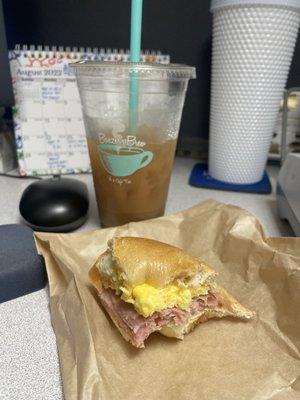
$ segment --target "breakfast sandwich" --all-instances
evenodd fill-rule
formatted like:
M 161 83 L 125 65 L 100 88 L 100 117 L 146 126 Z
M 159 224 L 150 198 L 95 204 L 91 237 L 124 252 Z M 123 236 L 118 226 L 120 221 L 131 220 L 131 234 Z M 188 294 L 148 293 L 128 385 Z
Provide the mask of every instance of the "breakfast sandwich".
M 244 307 L 215 282 L 217 273 L 200 259 L 192 256 L 180 249 L 158 241 L 135 237 L 116 237 L 108 242 L 108 248 L 98 259 L 89 273 L 92 284 L 97 290 L 102 305 L 124 338 L 134 346 L 140 348 L 144 347 L 144 342 L 150 334 L 156 331 L 164 335 L 181 339 L 197 325 L 211 318 L 231 316 L 247 320 L 254 316 L 253 312 Z

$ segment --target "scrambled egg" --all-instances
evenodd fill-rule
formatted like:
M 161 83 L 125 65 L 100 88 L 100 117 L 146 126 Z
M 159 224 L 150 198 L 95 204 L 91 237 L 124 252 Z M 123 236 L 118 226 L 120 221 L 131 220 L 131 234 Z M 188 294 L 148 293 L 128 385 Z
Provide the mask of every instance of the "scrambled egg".
M 177 306 L 183 309 L 188 308 L 191 304 L 194 297 L 201 295 L 207 294 L 209 289 L 208 285 L 204 283 L 193 287 L 180 287 L 175 284 L 171 284 L 164 287 L 155 287 L 149 284 L 145 283 L 129 288 L 121 287 L 122 294 L 121 298 L 125 301 L 133 304 L 137 312 L 145 317 L 151 316 L 154 312 Z
M 162 287 L 158 287 L 147 283 L 140 284 L 135 286 L 128 286 L 125 282 L 122 276 L 118 274 L 115 268 L 112 268 L 112 263 L 111 254 L 107 254 L 101 265 L 97 266 L 100 268 L 102 274 L 105 275 L 114 282 L 116 287 L 120 288 L 121 292 L 121 297 L 124 301 L 132 304 L 137 312 L 145 317 L 151 316 L 154 312 L 177 306 L 183 309 L 188 308 L 191 304 L 194 297 L 207 294 L 209 290 L 209 285 L 206 283 L 199 284 L 197 276 L 190 282 L 190 286 L 180 286 L 176 284 L 176 282 Z

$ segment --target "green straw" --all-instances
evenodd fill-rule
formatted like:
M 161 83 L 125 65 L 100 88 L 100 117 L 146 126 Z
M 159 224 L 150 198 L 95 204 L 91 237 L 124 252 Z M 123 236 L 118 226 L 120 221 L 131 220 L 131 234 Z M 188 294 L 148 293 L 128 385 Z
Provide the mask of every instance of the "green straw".
M 130 62 L 140 62 L 141 42 L 141 37 L 142 15 L 142 10 L 143 0 L 132 0 L 131 7 L 131 26 L 130 49 Z
M 130 48 L 130 61 L 135 63 L 140 62 L 141 42 L 142 13 L 143 0 L 132 0 L 131 7 L 131 25 Z M 138 121 L 138 114 L 139 92 L 139 86 L 138 77 L 136 73 L 131 73 L 130 77 L 129 100 L 129 113 L 130 111 L 129 126 L 130 131 L 133 135 L 137 133 Z

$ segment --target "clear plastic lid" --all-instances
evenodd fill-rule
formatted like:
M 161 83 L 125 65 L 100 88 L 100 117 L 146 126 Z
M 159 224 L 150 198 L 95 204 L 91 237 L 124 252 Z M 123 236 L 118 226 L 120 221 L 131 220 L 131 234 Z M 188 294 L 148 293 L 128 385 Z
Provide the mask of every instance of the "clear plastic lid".
M 77 76 L 93 76 L 109 78 L 120 78 L 122 79 L 130 77 L 132 74 L 140 79 L 157 80 L 173 79 L 177 80 L 186 79 L 191 79 L 196 78 L 196 71 L 195 67 L 182 64 L 168 64 L 146 63 L 117 62 L 101 61 L 86 61 L 88 60 L 70 64 L 70 66 Z

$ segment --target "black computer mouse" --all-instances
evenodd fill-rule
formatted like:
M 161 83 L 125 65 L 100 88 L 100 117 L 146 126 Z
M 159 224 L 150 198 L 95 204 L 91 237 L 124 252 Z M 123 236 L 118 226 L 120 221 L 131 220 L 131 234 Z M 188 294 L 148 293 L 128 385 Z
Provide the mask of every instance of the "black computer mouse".
M 22 195 L 19 206 L 20 213 L 29 226 L 38 231 L 57 232 L 66 232 L 74 230 L 81 226 L 86 221 L 89 204 L 87 185 L 78 180 L 58 177 L 40 180 L 29 185 L 25 190 Z

